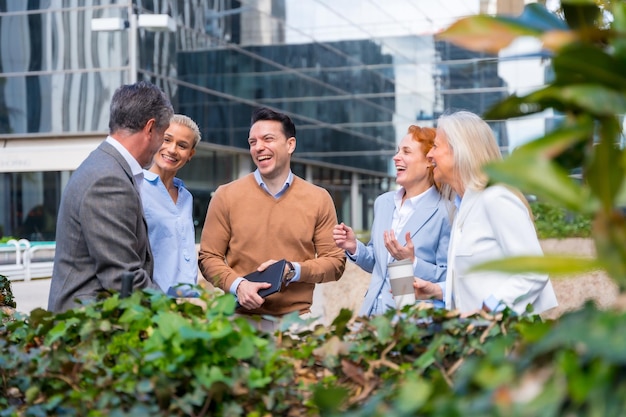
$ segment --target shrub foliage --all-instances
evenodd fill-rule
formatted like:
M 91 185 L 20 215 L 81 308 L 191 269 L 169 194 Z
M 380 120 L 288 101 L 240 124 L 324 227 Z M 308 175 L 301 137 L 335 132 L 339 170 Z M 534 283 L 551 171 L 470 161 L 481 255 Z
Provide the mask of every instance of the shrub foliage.
M 144 291 L 122 300 L 117 296 L 60 314 L 35 309 L 28 317 L 17 313 L 0 326 L 0 415 L 87 415 L 91 416 L 144 415 L 198 416 L 205 415 L 322 415 L 359 410 L 371 403 L 371 415 L 377 415 L 380 402 L 409 398 L 409 392 L 397 391 L 399 382 L 418 389 L 420 395 L 410 401 L 411 410 L 425 407 L 430 396 L 452 391 L 454 375 L 463 358 L 484 354 L 485 348 L 496 341 L 505 351 L 513 345 L 517 334 L 516 325 L 532 322 L 531 318 L 519 319 L 508 314 L 462 319 L 455 313 L 416 308 L 367 320 L 353 318 L 351 311 L 343 310 L 330 326 L 308 324 L 295 317 L 285 319 L 283 326 L 302 330 L 282 330 L 273 335 L 256 331 L 247 319 L 234 315 L 235 302 L 233 296 L 202 293 L 206 308 L 187 302 L 182 303 L 155 292 Z
M 516 316 L 508 310 L 494 317 L 486 314 L 463 318 L 456 313 L 421 305 L 370 319 L 354 318 L 351 311 L 343 310 L 330 326 L 314 325 L 289 316 L 274 335 L 254 330 L 249 321 L 233 314 L 235 305 L 232 295 L 200 294 L 206 308 L 187 302 L 178 302 L 161 294 L 144 290 L 124 299 L 114 297 L 57 315 L 37 309 L 29 316 L 4 314 L 0 331 L 0 416 L 277 416 L 400 416 L 419 415 L 442 416 L 547 416 L 620 415 L 626 406 L 626 355 L 622 349 L 621 328 L 626 329 L 624 313 L 598 312 L 592 305 L 554 321 L 541 321 L 538 316 Z

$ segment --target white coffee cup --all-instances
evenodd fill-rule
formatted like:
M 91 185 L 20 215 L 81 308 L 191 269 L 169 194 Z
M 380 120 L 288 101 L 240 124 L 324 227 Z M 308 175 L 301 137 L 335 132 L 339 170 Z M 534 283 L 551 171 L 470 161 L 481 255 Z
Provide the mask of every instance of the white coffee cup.
M 404 259 L 406 260 L 395 261 L 387 265 L 387 275 L 389 279 L 393 296 L 396 303 L 396 307 L 400 309 L 405 306 L 414 304 L 416 300 L 413 285 L 414 280 L 413 269 L 413 265 L 410 259 Z

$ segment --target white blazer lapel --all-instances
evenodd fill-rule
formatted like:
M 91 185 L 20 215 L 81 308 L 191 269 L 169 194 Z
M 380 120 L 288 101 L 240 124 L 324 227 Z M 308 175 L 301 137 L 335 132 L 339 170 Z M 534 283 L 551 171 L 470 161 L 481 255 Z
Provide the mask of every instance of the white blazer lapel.
M 446 283 L 445 289 L 444 300 L 447 309 L 452 309 L 456 308 L 453 301 L 453 295 L 456 282 L 456 269 L 455 262 L 458 243 L 461 238 L 463 231 L 464 223 L 469 213 L 476 202 L 481 191 L 475 191 L 467 190 L 461 200 L 461 203 L 457 210 L 452 224 L 448 252 Z

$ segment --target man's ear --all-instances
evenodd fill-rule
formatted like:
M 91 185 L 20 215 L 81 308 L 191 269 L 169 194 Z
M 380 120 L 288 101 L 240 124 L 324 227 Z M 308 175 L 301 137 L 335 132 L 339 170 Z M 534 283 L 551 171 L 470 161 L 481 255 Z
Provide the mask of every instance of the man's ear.
M 287 139 L 287 140 L 289 148 L 289 153 L 290 155 L 294 153 L 296 148 L 296 139 L 295 137 L 291 137 Z
M 156 123 L 156 121 L 153 117 L 146 122 L 146 124 L 143 129 L 142 129 L 144 133 L 150 135 L 155 127 Z

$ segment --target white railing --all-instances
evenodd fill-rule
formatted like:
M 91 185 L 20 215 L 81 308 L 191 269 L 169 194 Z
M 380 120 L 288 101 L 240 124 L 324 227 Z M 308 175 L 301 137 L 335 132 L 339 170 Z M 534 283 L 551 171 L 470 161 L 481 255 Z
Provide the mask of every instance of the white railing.
M 42 278 L 51 277 L 52 273 L 54 251 L 56 246 L 56 242 L 31 242 L 26 239 L 11 239 L 5 244 L 0 244 L 0 274 L 7 276 L 10 280 L 15 281 L 20 280 L 29 281 L 34 278 Z

